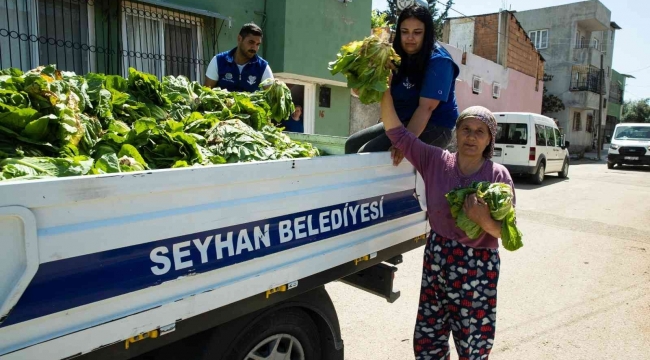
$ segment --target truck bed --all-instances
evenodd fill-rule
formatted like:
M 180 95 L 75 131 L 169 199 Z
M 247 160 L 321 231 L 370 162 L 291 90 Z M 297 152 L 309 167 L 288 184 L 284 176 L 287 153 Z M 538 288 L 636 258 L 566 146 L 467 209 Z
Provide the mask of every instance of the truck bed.
M 4 253 L 0 274 L 7 283 L 0 285 L 0 359 L 60 359 L 89 352 L 156 329 L 172 329 L 175 323 L 265 292 L 271 298 L 274 291 L 290 291 L 300 288 L 300 280 L 420 236 L 426 232 L 426 216 L 417 194 L 421 186 L 414 168 L 405 161 L 398 167 L 392 166 L 388 153 L 380 153 L 163 170 L 136 173 L 0 183 L 0 240 Z

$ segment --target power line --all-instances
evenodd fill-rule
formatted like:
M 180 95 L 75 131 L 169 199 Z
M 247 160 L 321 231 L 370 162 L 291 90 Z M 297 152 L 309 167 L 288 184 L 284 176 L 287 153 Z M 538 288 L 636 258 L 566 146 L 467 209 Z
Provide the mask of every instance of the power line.
M 637 70 L 635 70 L 627 73 L 633 73 L 648 69 L 649 67 L 650 69 L 650 66 L 645 67 Z

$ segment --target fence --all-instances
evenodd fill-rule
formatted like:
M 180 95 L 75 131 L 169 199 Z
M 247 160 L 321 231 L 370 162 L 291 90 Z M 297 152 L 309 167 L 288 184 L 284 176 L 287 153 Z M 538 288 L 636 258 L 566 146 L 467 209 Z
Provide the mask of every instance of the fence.
M 84 74 L 88 72 L 127 75 L 129 66 L 160 77 L 168 75 L 183 75 L 193 80 L 201 81 L 209 62 L 218 50 L 218 38 L 225 20 L 191 12 L 150 5 L 141 2 L 98 0 L 0 0 L 0 68 L 16 67 L 25 70 L 48 64 L 56 64 L 58 69 Z

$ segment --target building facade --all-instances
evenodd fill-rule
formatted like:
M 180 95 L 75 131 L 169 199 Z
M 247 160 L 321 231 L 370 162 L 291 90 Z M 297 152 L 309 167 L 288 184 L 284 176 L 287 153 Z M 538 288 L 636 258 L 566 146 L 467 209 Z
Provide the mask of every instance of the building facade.
M 607 115 L 604 135 L 606 140 L 609 140 L 613 134 L 614 129 L 617 124 L 621 122 L 623 114 L 623 109 L 626 80 L 630 75 L 621 74 L 615 70 L 612 70 L 612 74 L 609 91 Z
M 114 0 L 8 0 L 0 3 L 0 20 L 7 23 L 0 32 L 0 68 L 16 67 L 26 70 L 45 64 L 56 64 L 59 69 L 84 74 L 90 72 L 126 75 L 129 67 L 162 77 L 168 75 L 183 75 L 203 83 L 206 68 L 215 53 L 235 48 L 238 32 L 243 24 L 253 22 L 261 26 L 266 34 L 259 54 L 268 61 L 276 77 L 288 83 L 297 100 L 303 106 L 306 132 L 345 136 L 349 135 L 350 95 L 344 76 L 331 76 L 327 68 L 343 44 L 367 36 L 370 25 L 371 0 L 356 0 L 352 2 L 309 0 L 162 0 L 142 0 L 138 1 Z
M 458 18 L 450 18 L 445 21 L 443 31 L 443 42 L 447 43 L 445 46 L 460 67 L 460 73 L 456 86 L 456 95 L 460 110 L 475 105 L 485 106 L 494 112 L 524 112 L 541 113 L 543 93 L 543 78 L 545 62 L 511 11 L 503 11 L 498 13 Z
M 516 17 L 546 60 L 546 73 L 553 76 L 553 80 L 546 83 L 549 94 L 557 96 L 564 102 L 565 110 L 545 115 L 555 118 L 571 145 L 571 150 L 578 152 L 593 148 L 593 140 L 597 135 L 601 93 L 603 101 L 603 115 L 608 114 L 608 101 L 612 76 L 612 65 L 616 31 L 621 29 L 616 23 L 611 21 L 611 11 L 598 0 L 591 0 L 564 5 L 514 13 Z M 607 116 L 603 116 L 599 129 L 604 130 Z M 604 81 L 600 84 L 601 58 Z

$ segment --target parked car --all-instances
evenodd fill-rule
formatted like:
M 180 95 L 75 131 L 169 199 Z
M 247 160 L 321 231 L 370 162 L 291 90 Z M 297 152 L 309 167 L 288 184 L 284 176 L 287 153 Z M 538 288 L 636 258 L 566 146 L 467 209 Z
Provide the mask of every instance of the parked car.
M 564 137 L 555 123 L 552 119 L 538 114 L 528 113 L 500 112 L 494 114 L 498 124 L 497 136 L 493 161 L 504 165 L 512 175 L 532 175 L 532 182 L 536 184 L 542 184 L 546 174 L 557 173 L 559 177 L 564 178 L 568 177 L 569 167 L 569 153 L 568 149 L 569 143 L 564 141 Z
M 613 138 L 608 151 L 607 166 L 610 169 L 617 165 L 650 165 L 650 123 L 622 123 L 616 125 Z

